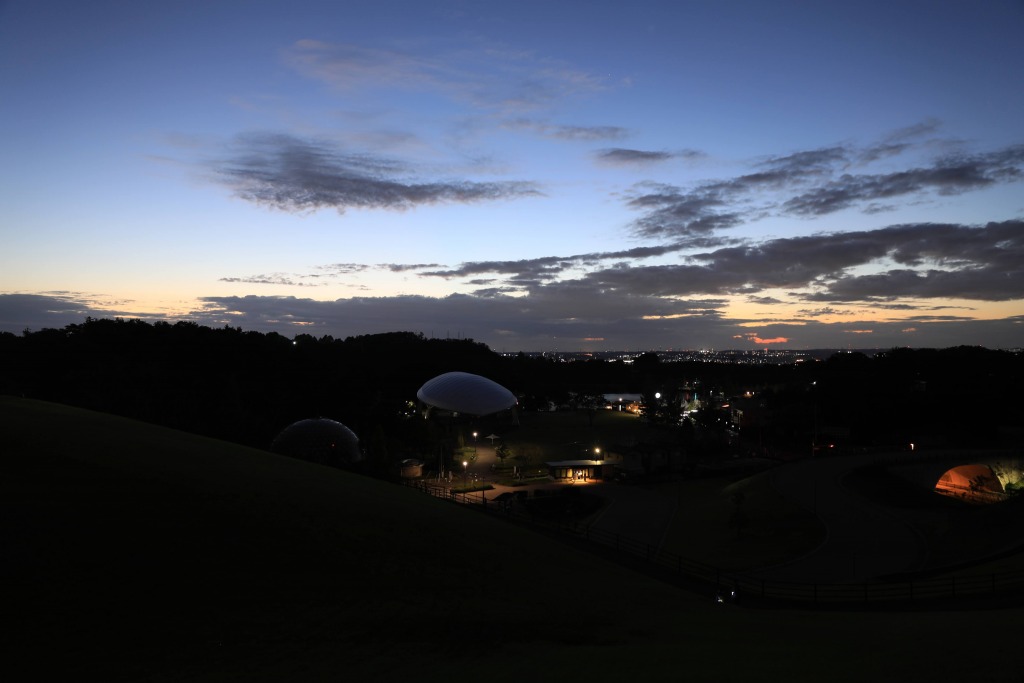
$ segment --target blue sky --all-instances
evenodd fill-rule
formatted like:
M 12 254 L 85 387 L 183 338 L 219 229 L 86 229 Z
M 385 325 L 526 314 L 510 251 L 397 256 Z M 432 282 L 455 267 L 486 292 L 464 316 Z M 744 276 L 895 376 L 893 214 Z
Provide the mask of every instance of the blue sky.
M 396 330 L 475 338 L 500 351 L 619 349 L 1024 346 L 1024 2 L 955 2 L 197 2 L 7 2 L 0 3 L 0 329 L 17 332 L 115 315 L 338 337 Z

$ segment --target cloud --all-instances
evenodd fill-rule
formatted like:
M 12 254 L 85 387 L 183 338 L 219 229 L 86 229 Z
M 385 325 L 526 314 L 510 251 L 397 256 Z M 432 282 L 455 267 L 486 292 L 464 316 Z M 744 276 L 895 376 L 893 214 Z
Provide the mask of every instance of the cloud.
M 665 339 L 679 340 L 673 345 L 685 348 L 737 348 L 736 338 L 748 343 L 783 343 L 793 348 L 830 348 L 842 345 L 840 336 L 871 329 L 871 347 L 884 348 L 906 344 L 907 329 L 916 329 L 914 339 L 927 339 L 930 345 L 940 347 L 973 344 L 997 348 L 1019 347 L 1024 315 L 995 320 L 979 320 L 968 317 L 920 315 L 909 318 L 824 323 L 813 318 L 778 320 L 730 318 L 725 315 L 725 299 L 665 299 L 615 290 L 602 292 L 593 282 L 578 280 L 541 286 L 524 298 L 493 290 L 481 295 L 361 297 L 331 301 L 279 296 L 202 297 L 197 307 L 186 315 L 165 315 L 114 310 L 84 303 L 71 295 L 0 294 L 0 329 L 17 333 L 25 329 L 56 328 L 83 321 L 84 317 L 140 317 L 150 320 L 189 320 L 216 327 L 226 325 L 285 334 L 307 333 L 339 337 L 402 330 L 421 332 L 431 336 L 462 336 L 489 343 L 495 350 L 651 349 L 665 346 Z M 756 334 L 746 330 L 756 323 Z
M 758 345 L 785 344 L 791 340 L 786 337 L 763 338 L 754 333 L 749 333 L 751 334 L 744 335 L 748 341 Z
M 408 178 L 416 171 L 403 162 L 379 156 L 342 151 L 330 142 L 300 139 L 291 135 L 263 133 L 238 136 L 230 147 L 228 157 L 208 163 L 214 181 L 232 189 L 237 196 L 247 201 L 285 211 L 301 212 L 332 208 L 341 213 L 350 208 L 378 208 L 400 210 L 436 203 L 469 203 L 516 198 L 540 194 L 535 185 L 528 182 L 480 182 L 456 179 L 418 181 Z
M 377 267 L 385 269 L 392 272 L 404 272 L 442 267 L 442 264 L 434 263 L 410 264 L 398 264 L 390 263 L 388 264 L 378 264 Z
M 651 151 L 623 148 L 607 148 L 595 152 L 596 159 L 602 163 L 612 165 L 624 165 L 643 166 L 655 164 L 677 158 L 694 161 L 706 158 L 707 154 L 699 150 L 687 149 L 673 152 L 665 151 Z
M 979 227 L 948 224 L 899 225 L 872 232 L 852 233 L 861 240 L 861 257 L 883 250 L 886 256 L 898 264 L 915 267 L 892 268 L 878 273 L 841 276 L 808 298 L 819 301 L 891 300 L 895 298 L 940 299 L 946 298 L 988 301 L 1009 301 L 1024 298 L 1024 221 L 1006 221 Z
M 305 282 L 301 280 L 315 276 L 290 275 L 281 273 L 274 273 L 266 275 L 255 275 L 243 277 L 223 277 L 218 280 L 222 282 L 241 284 L 257 284 L 280 285 L 307 287 L 324 286 L 326 282 Z
M 455 295 L 439 298 L 409 295 L 383 298 L 362 297 L 327 301 L 289 297 L 203 297 L 201 306 L 189 316 L 206 324 L 217 326 L 227 324 L 248 329 L 290 329 L 341 336 L 391 331 L 402 329 L 444 336 L 455 335 L 493 342 L 500 340 L 516 349 L 555 348 L 557 344 L 577 344 L 586 338 L 605 337 L 607 342 L 627 347 L 646 337 L 656 337 L 667 326 L 678 330 L 716 325 L 717 310 L 712 302 L 676 302 L 630 297 L 606 297 L 602 300 L 584 301 L 577 285 L 544 287 L 525 298 L 490 292 L 487 296 Z M 654 311 L 661 314 L 692 313 L 677 319 L 644 319 L 642 311 Z
M 127 307 L 134 302 L 114 299 L 105 295 L 63 291 L 34 293 L 0 293 L 0 331 L 19 333 L 27 329 L 33 330 L 61 328 L 69 324 L 80 323 L 87 317 L 130 317 L 157 320 L 163 317 L 160 313 L 133 310 Z
M 450 51 L 422 49 L 417 52 L 395 49 L 370 48 L 350 43 L 331 43 L 307 39 L 298 41 L 283 53 L 285 62 L 304 76 L 323 82 L 344 93 L 399 89 L 408 92 L 435 94 L 472 107 L 502 114 L 530 111 L 570 98 L 602 91 L 609 87 L 606 79 L 555 60 L 541 58 L 530 52 L 506 50 L 493 44 Z
M 519 279 L 541 281 L 554 279 L 569 269 L 586 265 L 591 265 L 610 260 L 629 259 L 633 260 L 661 256 L 682 250 L 685 245 L 679 244 L 644 246 L 608 252 L 594 252 L 563 256 L 553 256 L 507 261 L 488 261 L 466 262 L 455 268 L 430 271 L 421 274 L 429 277 L 458 278 L 487 273 L 514 276 Z
M 81 295 L 65 293 L 47 294 L 0 294 L 0 329 L 12 332 L 20 332 L 25 329 L 38 329 L 60 327 L 71 321 L 78 321 L 88 316 L 98 317 L 98 312 L 88 300 L 84 300 Z
M 598 151 L 596 154 L 598 160 L 605 163 L 620 165 L 643 165 L 665 161 L 673 158 L 674 154 L 662 151 L 645 151 L 632 149 L 616 148 L 611 148 Z
M 370 265 L 358 263 L 336 263 L 317 266 L 317 270 L 325 271 L 330 275 L 344 275 L 363 272 L 371 268 Z
M 577 281 L 595 296 L 605 296 L 610 292 L 649 297 L 673 297 L 745 295 L 752 303 L 776 304 L 777 298 L 758 299 L 762 290 L 790 290 L 797 301 L 878 303 L 899 298 L 1004 301 L 1024 298 L 1024 221 L 1009 221 L 980 227 L 950 224 L 917 224 L 892 226 L 878 230 L 813 235 L 725 247 L 681 256 L 684 262 L 671 264 L 636 265 L 635 258 L 683 251 L 682 244 L 617 252 L 603 252 L 512 261 L 466 263 L 454 269 L 421 273 L 433 277 L 468 277 L 485 273 L 508 277 L 505 282 L 531 292 L 540 283 L 553 281 L 573 270 L 584 269 Z M 858 267 L 872 266 L 877 269 L 887 262 L 890 267 L 869 275 L 856 273 Z M 914 266 L 892 268 L 892 262 Z
M 812 309 L 800 309 L 798 312 L 799 315 L 809 317 L 838 316 L 848 316 L 853 314 L 852 312 L 831 307 L 822 307 L 824 308 Z
M 503 126 L 508 129 L 515 130 L 524 130 L 546 138 L 568 141 L 581 141 L 585 142 L 622 139 L 628 136 L 628 130 L 622 127 L 612 126 L 553 125 L 543 121 L 524 118 L 516 118 L 505 122 Z
M 846 164 L 851 156 L 847 147 L 835 146 L 770 157 L 760 160 L 753 164 L 753 172 L 740 175 L 731 179 L 702 183 L 689 190 L 670 185 L 650 183 L 639 183 L 627 200 L 627 206 L 646 212 L 642 217 L 632 223 L 634 234 L 648 238 L 690 238 L 700 236 L 706 237 L 714 232 L 738 226 L 753 217 L 763 215 L 769 205 L 748 205 L 749 198 L 762 191 L 783 189 L 830 175 L 836 167 Z
M 882 173 L 849 173 L 850 166 L 868 164 L 884 157 L 897 157 L 916 147 L 912 142 L 899 141 L 917 134 L 909 130 L 885 142 L 864 148 L 842 145 L 802 151 L 758 160 L 750 164 L 750 171 L 731 178 L 703 182 L 687 187 L 647 181 L 634 186 L 626 196 L 626 205 L 642 214 L 629 225 L 635 236 L 650 239 L 710 239 L 720 232 L 768 216 L 820 217 L 845 209 L 859 207 L 866 213 L 879 213 L 892 209 L 886 202 L 910 196 L 919 201 L 928 199 L 930 194 L 946 196 L 1024 180 L 1024 145 L 1016 145 L 986 153 L 946 155 L 922 165 L 899 171 Z
M 744 296 L 750 303 L 782 304 L 775 291 L 788 290 L 792 301 L 827 303 L 852 303 L 879 308 L 922 309 L 927 300 L 963 299 L 985 301 L 1010 301 L 1024 298 L 1024 221 L 1013 220 L 977 226 L 947 223 L 896 224 L 881 229 L 823 233 L 694 251 L 688 242 L 636 247 L 623 250 L 562 255 L 503 261 L 471 261 L 447 268 L 434 263 L 362 265 L 340 263 L 316 267 L 330 275 L 350 274 L 374 267 L 396 272 L 415 271 L 418 277 L 463 280 L 466 285 L 484 288 L 488 294 L 517 292 L 534 296 L 546 287 L 572 282 L 590 290 L 587 296 L 607 296 L 610 292 L 643 297 Z M 277 273 L 224 281 L 263 284 L 299 284 L 311 275 L 286 275 Z M 844 315 L 834 306 L 802 309 L 802 316 Z M 679 254 L 679 263 L 644 264 L 645 259 Z
M 419 270 L 418 276 L 465 280 L 465 284 L 483 286 L 502 292 L 515 291 L 532 294 L 541 287 L 570 279 L 591 290 L 588 295 L 605 296 L 610 292 L 646 297 L 743 296 L 751 303 L 773 306 L 783 302 L 775 292 L 787 289 L 791 302 L 852 303 L 870 307 L 909 310 L 925 309 L 927 299 L 961 299 L 985 301 L 1008 301 L 1024 298 L 1024 221 L 1008 221 L 978 226 L 955 224 L 899 224 L 875 230 L 830 233 L 733 244 L 696 252 L 688 241 L 613 251 L 559 255 L 516 260 L 466 262 L 454 267 Z M 804 316 L 841 315 L 838 309 L 828 307 L 801 311 Z M 678 254 L 679 263 L 643 264 L 643 259 Z
M 1001 183 L 1019 181 L 1024 177 L 1024 145 L 987 154 L 941 159 L 931 166 L 892 173 L 869 175 L 855 175 L 845 174 L 833 181 L 787 200 L 783 205 L 785 212 L 800 215 L 822 216 L 860 203 L 934 191 L 941 195 L 957 194 Z
M 644 211 L 645 215 L 632 223 L 633 232 L 638 236 L 646 238 L 670 239 L 705 238 L 716 231 L 736 226 L 743 222 L 743 214 L 739 212 L 722 210 L 730 206 L 727 195 L 719 188 L 709 186 L 684 193 L 675 187 L 661 185 L 652 187 L 646 183 L 637 188 L 646 191 L 629 198 L 627 205 Z

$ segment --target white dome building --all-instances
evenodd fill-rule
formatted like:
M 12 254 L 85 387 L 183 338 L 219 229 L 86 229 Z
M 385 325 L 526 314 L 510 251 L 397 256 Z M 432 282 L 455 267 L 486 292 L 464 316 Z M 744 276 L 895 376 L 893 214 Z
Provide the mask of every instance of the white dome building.
M 463 372 L 450 372 L 438 376 L 424 383 L 417 392 L 418 400 L 429 407 L 453 412 L 476 416 L 488 415 L 512 408 L 517 405 L 517 399 L 509 390 L 493 381 L 481 376 Z

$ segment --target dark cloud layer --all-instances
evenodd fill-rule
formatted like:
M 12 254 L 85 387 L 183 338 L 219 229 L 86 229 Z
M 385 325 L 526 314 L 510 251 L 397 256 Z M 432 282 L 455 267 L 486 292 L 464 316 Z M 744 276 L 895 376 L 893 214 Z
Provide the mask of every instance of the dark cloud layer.
M 1024 221 L 1009 221 L 979 226 L 948 224 L 919 224 L 897 225 L 877 230 L 822 234 L 724 247 L 687 255 L 677 264 L 639 265 L 637 260 L 684 251 L 685 243 L 602 252 L 509 261 L 468 262 L 451 269 L 421 271 L 422 276 L 462 279 L 491 287 L 503 285 L 534 294 L 542 285 L 565 286 L 561 279 L 577 271 L 587 271 L 573 280 L 597 298 L 613 291 L 636 296 L 667 297 L 746 295 L 754 300 L 766 290 L 806 290 L 793 296 L 817 301 L 876 302 L 883 298 L 958 299 L 985 301 L 1006 301 L 1024 298 Z M 873 265 L 874 274 L 857 274 L 856 268 Z M 761 303 L 775 303 L 778 299 L 768 298 Z
M 598 301 L 580 301 L 587 286 L 567 284 L 539 289 L 526 298 L 491 292 L 487 296 L 455 295 L 439 298 L 416 296 L 342 299 L 328 302 L 290 297 L 208 297 L 203 299 L 204 307 L 193 312 L 192 317 L 214 325 L 228 324 L 253 329 L 279 329 L 283 326 L 299 331 L 340 335 L 393 331 L 398 320 L 402 321 L 401 328 L 436 336 L 461 336 L 486 341 L 498 350 L 509 349 L 577 348 L 583 338 L 606 337 L 626 346 L 638 346 L 666 331 L 690 329 L 710 341 L 713 334 L 710 328 L 719 327 L 718 337 L 730 326 L 718 317 L 720 302 L 668 301 L 646 297 L 610 296 Z M 671 318 L 646 319 L 651 315 Z
M 342 212 L 350 208 L 378 208 L 404 210 L 420 205 L 440 203 L 470 203 L 515 198 L 539 194 L 537 188 L 530 182 L 480 182 L 464 180 L 435 180 L 424 182 L 407 179 L 414 172 L 407 164 L 383 157 L 341 151 L 328 142 L 299 139 L 291 135 L 273 134 L 250 134 L 236 139 L 227 158 L 210 164 L 214 179 L 233 190 L 237 196 L 248 201 L 286 211 L 313 211 L 330 207 Z
M 745 239 L 728 230 L 764 217 L 818 217 L 854 207 L 871 213 L 900 197 L 918 201 L 1024 180 L 1024 145 L 978 154 L 948 154 L 903 170 L 872 174 L 864 169 L 879 159 L 892 167 L 906 151 L 924 149 L 919 139 L 934 132 L 934 122 L 897 132 L 871 147 L 840 145 L 757 159 L 741 174 L 684 187 L 650 181 L 635 185 L 624 201 L 640 215 L 628 226 L 635 236 L 651 242 L 627 249 L 457 263 L 327 263 L 304 273 L 235 274 L 220 281 L 240 285 L 308 286 L 326 281 L 341 284 L 372 270 L 449 280 L 475 291 L 437 298 L 421 296 L 361 297 L 331 301 L 275 296 L 204 297 L 188 317 L 205 324 L 343 336 L 406 329 L 432 334 L 473 337 L 501 350 L 579 348 L 598 338 L 604 348 L 720 347 L 787 339 L 795 347 L 836 347 L 847 336 L 866 346 L 976 344 L 998 347 L 1024 346 L 1024 316 L 982 321 L 982 302 L 1024 301 L 1024 219 L 975 225 L 952 223 L 904 223 L 871 230 L 831 231 L 790 238 Z M 210 165 L 216 178 L 247 200 L 289 211 L 359 208 L 403 209 L 438 202 L 475 202 L 524 197 L 538 192 L 530 182 L 416 181 L 417 170 L 396 159 L 346 152 L 331 144 L 283 135 L 262 134 L 239 137 L 224 160 Z M 131 313 L 123 304 L 69 292 L 0 295 L 0 330 L 57 327 L 92 317 L 119 315 L 161 319 L 160 313 Z M 540 134 L 578 140 L 604 139 L 626 134 L 615 128 L 562 127 L 523 119 L 516 124 Z M 609 163 L 651 164 L 687 154 L 615 148 L 596 152 Z M 749 306 L 765 306 L 772 318 L 742 319 L 726 317 L 737 296 Z M 864 321 L 864 309 L 878 311 L 877 319 Z
M 1024 221 L 1007 221 L 979 226 L 931 223 L 895 225 L 876 230 L 829 233 L 727 245 L 711 240 L 704 251 L 695 251 L 691 242 L 634 247 L 629 249 L 515 260 L 466 262 L 454 267 L 443 267 L 436 263 L 363 265 L 359 264 L 334 264 L 316 267 L 320 275 L 280 274 L 221 279 L 230 282 L 264 284 L 308 283 L 309 278 L 346 276 L 375 268 L 397 273 L 413 272 L 418 277 L 443 278 L 486 289 L 476 290 L 476 296 L 516 292 L 532 295 L 574 282 L 596 298 L 612 292 L 645 297 L 676 297 L 745 295 L 749 301 L 766 305 L 780 303 L 778 297 L 765 294 L 765 290 L 788 290 L 791 296 L 812 301 L 881 303 L 899 298 L 1007 301 L 1024 298 Z M 642 260 L 678 254 L 679 263 L 645 265 Z M 862 268 L 870 266 L 873 272 L 865 274 Z
M 79 295 L 63 293 L 49 293 L 45 294 L 0 294 L 0 330 L 19 333 L 25 329 L 40 329 L 50 327 L 61 327 L 71 322 L 78 322 L 88 316 L 98 317 L 98 309 Z
M 761 244 L 723 248 L 691 256 L 690 263 L 644 267 L 623 266 L 596 271 L 585 276 L 598 287 L 624 289 L 633 293 L 663 296 L 686 296 L 700 294 L 754 294 L 766 289 L 790 289 L 815 288 L 818 292 L 807 297 L 819 300 L 851 301 L 870 300 L 878 297 L 955 298 L 989 301 L 1005 301 L 1024 298 L 1024 221 L 1008 221 L 979 227 L 947 224 L 898 225 L 879 230 L 829 234 L 772 240 Z M 886 260 L 907 266 L 932 265 L 925 269 L 893 268 L 870 275 L 850 275 L 850 269 Z
M 35 330 L 64 327 L 69 324 L 80 323 L 87 317 L 99 318 L 120 316 L 155 320 L 163 317 L 158 314 L 135 310 L 129 307 L 130 301 L 112 301 L 106 296 L 77 292 L 56 291 L 39 293 L 16 293 L 0 294 L 0 331 L 19 333 L 25 330 Z
M 595 252 L 565 256 L 556 256 L 508 261 L 484 261 L 463 263 L 456 268 L 423 272 L 424 276 L 451 278 L 456 278 L 488 273 L 513 275 L 518 278 L 542 280 L 556 277 L 569 268 L 580 266 L 597 264 L 607 260 L 624 259 L 640 259 L 660 256 L 679 251 L 685 247 L 680 244 L 647 246 L 608 252 Z

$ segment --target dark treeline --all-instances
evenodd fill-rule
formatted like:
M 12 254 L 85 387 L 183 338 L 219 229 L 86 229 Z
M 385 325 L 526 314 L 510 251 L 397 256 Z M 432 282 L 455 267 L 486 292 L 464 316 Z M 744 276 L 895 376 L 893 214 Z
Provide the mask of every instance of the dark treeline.
M 503 356 L 472 340 L 429 339 L 419 334 L 400 332 L 335 339 L 300 335 L 293 340 L 278 334 L 253 332 L 229 327 L 214 329 L 187 322 L 152 324 L 137 320 L 86 319 L 85 323 L 15 335 L 0 333 L 0 392 L 100 410 L 265 449 L 279 431 L 296 420 L 319 416 L 340 420 L 378 450 L 403 458 L 423 439 L 424 421 L 409 418 L 418 387 L 436 375 L 455 370 L 484 375 L 511 389 L 520 399 L 521 411 L 545 409 L 550 405 L 581 405 L 581 397 L 613 392 L 662 393 L 667 407 L 694 392 L 708 403 L 698 427 L 708 432 L 717 428 L 713 415 L 724 415 L 722 404 L 749 391 L 741 446 L 733 439 L 728 448 L 802 454 L 811 442 L 837 441 L 844 447 L 889 447 L 907 443 L 962 446 L 1016 445 L 1024 401 L 1021 397 L 1024 363 L 1021 354 L 970 347 L 935 350 L 896 349 L 871 357 L 857 353 L 840 353 L 823 362 L 792 365 L 750 365 L 663 362 L 651 352 L 630 363 L 599 360 L 565 362 L 525 355 Z M 675 428 L 674 420 L 665 418 L 666 428 Z

